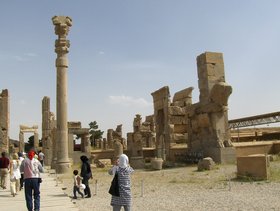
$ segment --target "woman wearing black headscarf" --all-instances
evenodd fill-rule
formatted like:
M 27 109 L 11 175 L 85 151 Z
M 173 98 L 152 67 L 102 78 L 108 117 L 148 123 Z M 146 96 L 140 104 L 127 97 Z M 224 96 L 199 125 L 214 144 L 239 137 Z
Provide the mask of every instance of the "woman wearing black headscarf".
M 88 157 L 84 155 L 80 157 L 81 161 L 82 161 L 81 172 L 80 174 L 83 179 L 82 178 L 82 183 L 87 187 L 84 190 L 85 198 L 91 198 L 91 191 L 89 185 L 89 181 L 90 177 L 92 180 L 92 173 Z

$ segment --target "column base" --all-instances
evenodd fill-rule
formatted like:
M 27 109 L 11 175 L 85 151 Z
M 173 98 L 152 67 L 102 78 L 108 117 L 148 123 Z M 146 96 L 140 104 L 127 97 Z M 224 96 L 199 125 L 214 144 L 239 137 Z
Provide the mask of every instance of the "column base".
M 56 171 L 58 174 L 62 174 L 69 173 L 71 169 L 71 163 L 69 162 L 58 162 L 60 163 L 56 163 Z

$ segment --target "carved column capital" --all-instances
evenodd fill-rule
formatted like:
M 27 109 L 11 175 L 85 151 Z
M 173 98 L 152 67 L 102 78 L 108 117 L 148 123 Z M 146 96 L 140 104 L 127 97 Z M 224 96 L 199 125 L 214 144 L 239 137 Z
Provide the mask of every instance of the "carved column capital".
M 59 55 L 67 54 L 69 52 L 70 42 L 70 41 L 66 39 L 67 34 L 68 35 L 70 28 L 72 25 L 72 20 L 70 17 L 66 16 L 54 16 L 52 19 L 53 23 L 55 26 L 55 34 L 58 35 L 58 39 L 55 42 L 55 52 Z
M 66 16 L 54 16 L 52 19 L 53 23 L 55 26 L 55 34 L 59 36 L 59 38 L 66 38 L 67 34 L 68 36 L 69 29 L 72 25 L 72 19 L 70 17 Z

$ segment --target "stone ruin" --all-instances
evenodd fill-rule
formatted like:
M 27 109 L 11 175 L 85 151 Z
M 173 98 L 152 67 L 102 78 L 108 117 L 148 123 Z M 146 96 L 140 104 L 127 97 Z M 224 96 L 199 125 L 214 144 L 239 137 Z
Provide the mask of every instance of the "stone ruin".
M 133 132 L 134 136 L 137 136 L 138 133 L 139 138 L 141 141 L 141 143 L 142 147 L 151 148 L 151 147 L 155 147 L 155 124 L 153 115 L 147 116 L 146 117 L 144 122 L 142 122 L 142 118 L 140 114 L 137 114 L 133 122 Z
M 230 130 L 228 126 L 228 99 L 232 91 L 232 87 L 225 82 L 223 55 L 220 53 L 207 52 L 197 57 L 197 61 L 199 90 L 200 91 L 199 102 L 189 107 L 190 108 L 185 111 L 189 121 L 188 130 L 188 142 L 190 151 L 201 151 L 204 156 L 212 157 L 214 161 L 221 163 L 230 162 L 235 160 L 235 152 L 230 139 Z
M 153 96 L 154 110 L 153 115 L 147 116 L 143 123 L 141 116 L 137 114 L 133 123 L 133 132 L 127 134 L 127 142 L 122 136 L 122 125 L 118 125 L 116 130 L 110 129 L 107 132 L 107 139 L 98 140 L 98 147 L 104 149 L 114 149 L 114 157 L 116 157 L 128 148 L 127 152 L 135 163 L 141 165 L 144 157 L 143 149 L 155 147 L 154 157 L 162 158 L 165 161 L 176 161 L 176 154 L 174 151 L 178 145 L 182 146 L 190 152 L 202 152 L 204 156 L 212 157 L 215 162 L 223 163 L 231 160 L 234 156 L 234 151 L 230 139 L 230 132 L 228 127 L 227 102 L 232 91 L 232 87 L 225 83 L 223 57 L 221 53 L 206 52 L 197 57 L 197 65 L 199 89 L 200 94 L 198 103 L 192 103 L 192 87 L 187 88 L 175 93 L 172 102 L 170 99 L 170 94 L 168 85 L 150 94 Z M 69 51 L 70 43 L 67 37 L 69 30 L 72 25 L 72 19 L 66 16 L 54 16 L 52 20 L 55 27 L 55 34 L 59 36 L 55 43 L 57 78 L 57 84 L 56 109 L 57 107 L 56 121 L 53 113 L 49 110 L 49 98 L 45 96 L 42 102 L 42 131 L 43 151 L 46 155 L 46 164 L 52 164 L 56 169 L 58 173 L 64 173 L 68 172 L 73 154 L 73 135 L 78 135 L 82 137 L 81 148 L 81 152 L 90 154 L 91 148 L 89 137 L 89 128 L 82 128 L 80 122 L 68 122 L 67 109 L 67 80 L 68 60 L 67 55 Z M 8 90 L 4 90 L 0 96 L 0 141 L 2 150 L 8 149 L 9 111 Z M 36 136 L 37 132 L 37 128 L 21 126 L 20 131 L 20 140 L 22 140 L 23 133 L 32 130 Z M 37 147 L 37 137 L 35 137 L 35 149 Z
M 145 164 L 143 152 L 143 147 L 150 148 L 156 147 L 155 146 L 155 129 L 154 120 L 153 116 L 146 116 L 146 120 L 142 124 L 142 119 L 140 114 L 137 114 L 133 122 L 133 132 L 131 133 L 127 133 L 127 140 L 128 150 L 130 158 L 130 163 L 132 167 L 137 168 L 144 168 Z
M 45 96 L 42 101 L 42 150 L 45 155 L 45 164 L 51 166 L 55 150 L 55 146 L 54 142 L 56 135 L 55 137 L 56 131 L 56 122 L 54 113 L 50 111 L 50 98 L 46 96 Z
M 4 152 L 9 152 L 9 141 L 10 119 L 9 100 L 9 93 L 7 89 L 4 89 L 0 94 L 0 148 L 1 152 L 6 151 Z
M 182 144 L 187 142 L 188 123 L 188 119 L 186 115 L 186 108 L 190 107 L 192 103 L 191 93 L 193 89 L 192 87 L 180 91 L 175 94 L 171 103 L 170 99 L 170 95 L 169 88 L 166 86 L 152 93 L 154 105 L 154 114 L 156 129 L 156 157 L 171 161 L 175 159 L 170 153 L 170 149 L 178 144 Z
M 39 138 L 38 129 L 38 125 L 34 125 L 29 127 L 29 126 L 24 125 L 20 125 L 19 140 L 19 150 L 20 152 L 24 152 L 25 151 L 24 148 L 25 145 L 24 140 L 24 134 L 27 133 L 33 133 L 34 135 L 34 148 L 37 152 L 39 148 Z
M 235 160 L 235 151 L 230 139 L 230 131 L 228 125 L 228 99 L 232 91 L 232 87 L 225 82 L 223 57 L 222 53 L 206 52 L 197 57 L 198 82 L 200 94 L 198 103 L 192 103 L 192 95 L 193 87 L 187 88 L 175 93 L 172 102 L 170 99 L 170 94 L 168 85 L 150 94 L 153 96 L 154 112 L 153 117 L 155 126 L 156 140 L 156 146 L 155 156 L 164 160 L 173 162 L 177 160 L 176 156 L 182 152 L 177 153 L 177 146 L 185 147 L 188 153 L 200 153 L 205 157 L 211 157 L 215 162 L 222 163 L 231 162 Z M 140 140 L 142 136 L 136 131 L 128 134 L 128 142 L 130 153 L 134 156 L 141 155 Z M 139 116 L 136 116 L 134 123 L 134 129 L 139 128 Z
M 55 168 L 57 156 L 56 135 L 57 131 L 56 126 L 56 121 L 54 115 L 54 113 L 50 111 L 50 98 L 45 96 L 42 101 L 42 149 L 45 155 L 45 159 L 46 165 L 50 165 Z M 89 128 L 82 128 L 81 122 L 67 122 L 68 134 L 68 140 L 67 144 L 68 150 L 68 156 L 71 162 L 76 162 L 80 159 L 73 159 L 73 157 L 79 157 L 74 155 L 74 147 L 75 141 L 74 136 L 77 136 L 81 138 L 81 145 L 79 152 L 86 153 L 89 157 L 91 150 Z
M 114 157 L 113 159 L 117 158 L 118 156 L 122 154 L 124 149 L 126 149 L 126 141 L 124 137 L 123 139 L 122 132 L 122 124 L 118 125 L 117 124 L 116 130 L 110 129 L 107 130 L 107 140 L 109 149 L 114 149 Z
M 68 127 L 69 145 L 69 155 L 72 151 L 73 153 L 75 139 L 74 141 L 74 135 L 75 135 L 81 138 L 81 147 L 80 151 L 86 153 L 90 154 L 91 150 L 90 136 L 89 132 L 89 128 L 83 128 L 82 129 L 81 122 L 68 122 Z

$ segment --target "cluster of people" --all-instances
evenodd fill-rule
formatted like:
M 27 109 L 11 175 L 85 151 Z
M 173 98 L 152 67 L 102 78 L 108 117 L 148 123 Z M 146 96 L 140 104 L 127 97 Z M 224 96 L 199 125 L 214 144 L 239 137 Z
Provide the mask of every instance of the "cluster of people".
M 31 150 L 27 153 L 27 157 L 25 153 L 13 153 L 10 160 L 5 152 L 2 152 L 0 160 L 0 184 L 3 189 L 7 189 L 7 181 L 10 173 L 10 187 L 11 193 L 14 197 L 24 186 L 26 205 L 28 210 L 40 210 L 40 184 L 42 180 L 39 174 L 43 172 L 44 160 L 44 154 L 40 150 L 38 154 Z M 125 211 L 131 211 L 131 189 L 130 174 L 134 171 L 132 167 L 129 166 L 129 158 L 123 153 L 116 161 L 112 168 L 107 172 L 112 175 L 118 174 L 119 190 L 119 196 L 112 195 L 111 202 L 111 206 L 113 207 L 113 211 L 120 211 L 123 206 Z M 91 198 L 92 195 L 89 184 L 89 180 L 93 178 L 90 164 L 88 157 L 84 155 L 80 157 L 82 163 L 80 173 L 80 175 L 78 170 L 73 171 L 74 186 L 73 189 L 73 198 L 77 200 L 77 193 L 83 198 Z
M 37 154 L 31 149 L 26 157 L 26 153 L 13 153 L 10 158 L 8 156 L 6 152 L 1 152 L 0 165 L 0 181 L 2 189 L 7 189 L 8 180 L 10 177 L 10 188 L 11 194 L 15 197 L 18 191 L 22 190 L 24 188 L 27 210 L 33 210 L 33 197 L 34 199 L 34 210 L 40 210 L 40 185 L 41 179 L 40 175 L 43 171 L 43 165 L 44 155 L 41 151 Z
M 73 197 L 73 199 L 77 199 L 77 191 L 81 196 L 83 198 L 91 198 L 91 191 L 89 185 L 89 179 L 91 179 L 93 178 L 90 164 L 88 159 L 87 156 L 83 155 L 80 158 L 82 162 L 80 175 L 78 175 L 79 171 L 78 170 L 74 170 L 73 172 L 74 178 Z M 84 190 L 84 194 L 79 190 L 83 189 Z
M 2 152 L 1 154 L 0 163 L 0 172 L 1 186 L 3 189 L 7 189 L 8 180 L 10 177 L 10 187 L 11 193 L 14 197 L 23 187 L 23 172 L 20 171 L 20 166 L 23 160 L 24 160 L 23 155 L 22 153 L 16 153 L 12 154 L 11 158 L 8 157 L 6 152 Z
M 132 167 L 129 166 L 129 160 L 126 154 L 121 154 L 113 166 L 108 172 L 111 176 L 112 175 L 118 174 L 119 196 L 112 195 L 111 202 L 111 206 L 113 207 L 113 211 L 120 211 L 123 206 L 125 211 L 131 211 L 132 196 L 131 191 L 131 185 L 130 174 L 134 171 Z M 82 162 L 81 171 L 80 176 L 78 170 L 73 171 L 74 176 L 73 199 L 77 199 L 77 193 L 79 193 L 83 199 L 85 195 L 85 198 L 91 198 L 91 193 L 89 185 L 89 179 L 92 178 L 92 174 L 89 162 L 89 159 L 85 156 L 81 156 L 80 158 Z M 84 193 L 81 192 L 81 189 L 84 189 Z

